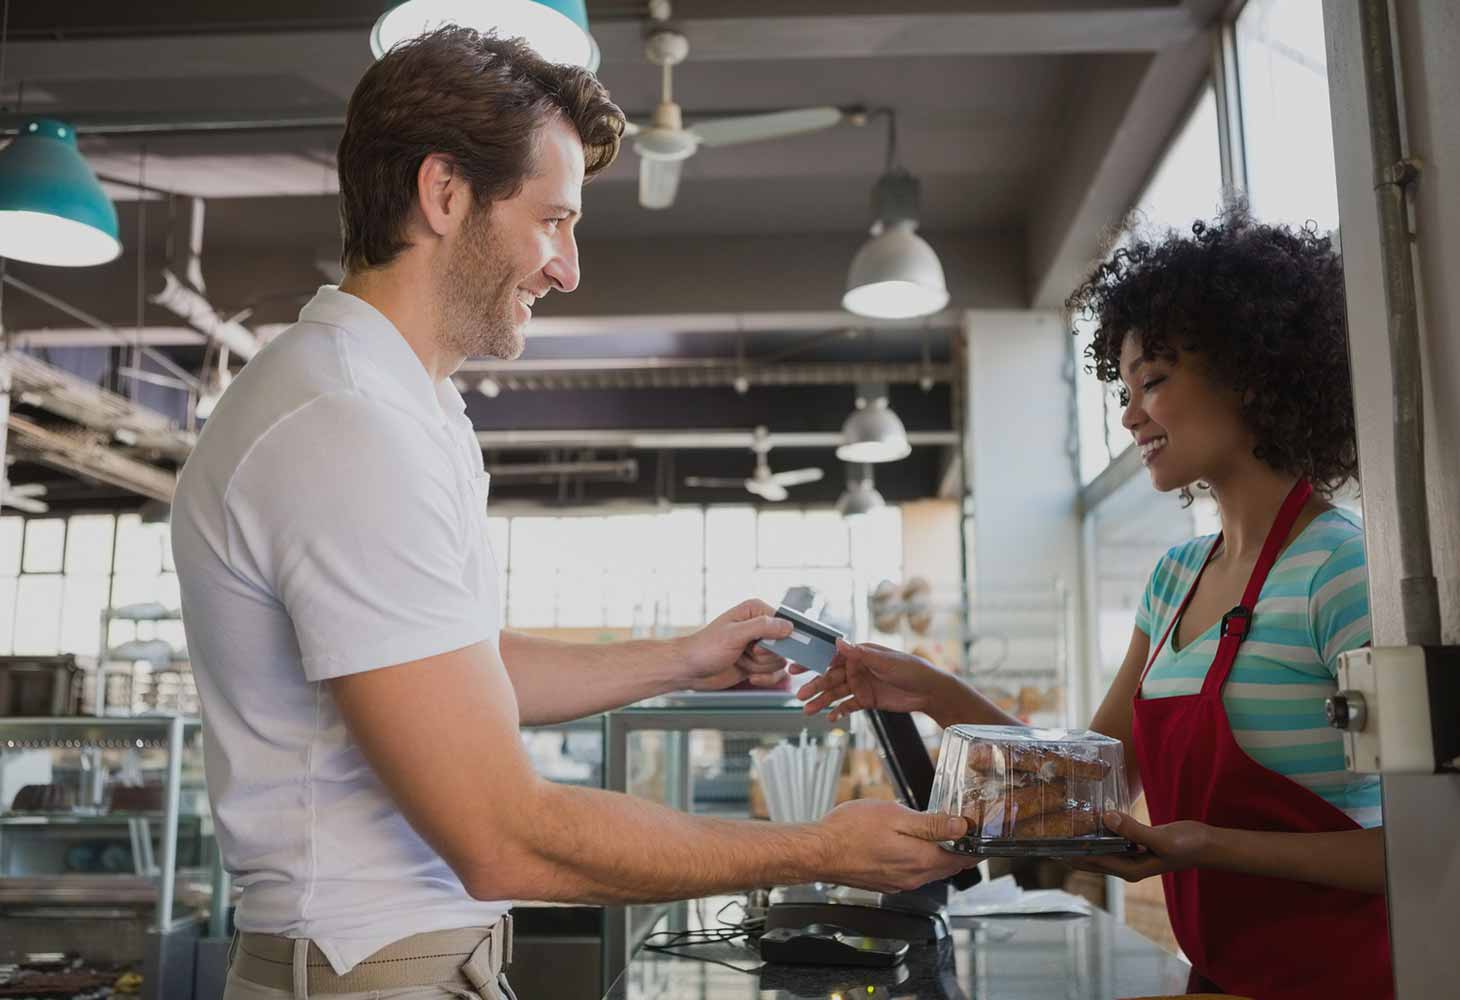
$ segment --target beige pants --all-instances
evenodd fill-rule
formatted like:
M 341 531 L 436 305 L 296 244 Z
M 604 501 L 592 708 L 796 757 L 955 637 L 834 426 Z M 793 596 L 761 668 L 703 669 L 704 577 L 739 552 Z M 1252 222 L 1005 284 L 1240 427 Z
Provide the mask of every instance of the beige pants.
M 514 996 L 510 992 L 482 993 L 462 988 L 437 984 L 433 985 L 330 995 L 331 1000 L 452 1000 L 497 1000 Z M 295 994 L 291 991 L 273 989 L 255 984 L 239 977 L 231 970 L 227 978 L 223 1000 L 293 1000 Z M 506 987 L 505 976 L 501 984 Z
M 262 934 L 242 933 L 235 935 L 223 1000 L 307 1000 L 312 997 L 336 1000 L 516 1000 L 505 974 L 511 960 L 511 919 L 506 916 L 494 926 L 417 934 L 380 949 L 342 976 L 337 975 L 317 947 L 309 941 Z

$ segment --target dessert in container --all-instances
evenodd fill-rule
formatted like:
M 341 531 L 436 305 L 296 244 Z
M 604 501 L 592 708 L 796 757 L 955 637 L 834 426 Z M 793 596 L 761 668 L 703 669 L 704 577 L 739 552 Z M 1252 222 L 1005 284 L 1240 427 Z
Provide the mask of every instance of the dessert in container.
M 955 725 L 945 730 L 929 805 L 930 811 L 962 815 L 970 821 L 966 836 L 943 844 L 952 851 L 986 857 L 1071 856 L 1129 853 L 1139 848 L 1103 827 L 1102 816 L 1107 810 L 1128 811 L 1129 804 L 1122 743 L 1092 731 L 1006 726 Z

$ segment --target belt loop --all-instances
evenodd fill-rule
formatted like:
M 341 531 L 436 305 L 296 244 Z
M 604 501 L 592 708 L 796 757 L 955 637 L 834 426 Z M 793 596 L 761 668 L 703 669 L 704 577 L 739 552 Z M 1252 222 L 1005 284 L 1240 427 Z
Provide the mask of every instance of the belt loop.
M 499 950 L 496 946 L 496 934 L 494 928 L 478 945 L 460 968 L 461 972 L 479 994 L 486 1000 L 497 1000 L 496 983 L 500 971 Z
M 293 940 L 293 992 L 294 1000 L 308 1000 L 308 960 L 310 940 L 306 938 L 298 938 Z

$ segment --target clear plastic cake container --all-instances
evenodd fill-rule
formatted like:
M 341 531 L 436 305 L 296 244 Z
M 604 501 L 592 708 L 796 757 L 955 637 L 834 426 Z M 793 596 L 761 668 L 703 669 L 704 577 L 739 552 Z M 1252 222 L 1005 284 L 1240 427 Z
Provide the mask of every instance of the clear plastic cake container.
M 962 815 L 970 821 L 967 835 L 942 845 L 951 851 L 985 857 L 1068 856 L 1126 853 L 1137 849 L 1130 842 L 1104 829 L 1102 817 L 1106 810 L 1128 811 L 1129 802 L 1121 742 L 1091 731 L 998 726 L 955 725 L 945 731 L 929 805 L 930 811 Z

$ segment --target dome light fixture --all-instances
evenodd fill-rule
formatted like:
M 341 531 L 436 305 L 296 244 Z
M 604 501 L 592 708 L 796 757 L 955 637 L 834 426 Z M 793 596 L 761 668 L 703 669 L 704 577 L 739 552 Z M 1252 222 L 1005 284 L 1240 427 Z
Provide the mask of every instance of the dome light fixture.
M 945 307 L 950 299 L 941 263 L 934 249 L 917 233 L 921 183 L 897 163 L 895 114 L 889 109 L 882 109 L 890 124 L 886 169 L 873 188 L 874 221 L 870 238 L 859 250 L 852 263 L 842 304 L 849 311 L 862 316 L 881 319 L 905 319 L 929 315 Z
M 63 121 L 36 117 L 23 123 L 15 139 L 0 154 L 0 257 L 52 266 L 92 266 L 112 261 L 121 254 L 116 209 L 78 149 L 73 128 Z
M 493 32 L 500 38 L 521 37 L 544 59 L 550 62 L 579 66 L 595 72 L 600 62 L 600 51 L 589 31 L 585 0 L 404 0 L 387 9 L 375 23 L 370 39 L 372 51 L 377 59 L 401 41 L 427 33 L 447 24 L 455 24 L 482 32 Z
M 847 467 L 847 487 L 836 503 L 836 510 L 845 517 L 854 517 L 864 515 L 885 507 L 886 501 L 874 485 L 872 469 L 869 464 L 859 463 Z
M 844 423 L 842 430 L 843 443 L 836 450 L 837 457 L 845 462 L 856 463 L 880 463 L 900 460 L 908 456 L 911 450 L 903 423 L 888 403 L 886 384 L 868 384 L 857 387 L 856 407 Z

